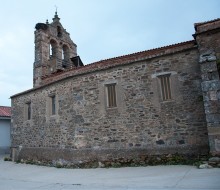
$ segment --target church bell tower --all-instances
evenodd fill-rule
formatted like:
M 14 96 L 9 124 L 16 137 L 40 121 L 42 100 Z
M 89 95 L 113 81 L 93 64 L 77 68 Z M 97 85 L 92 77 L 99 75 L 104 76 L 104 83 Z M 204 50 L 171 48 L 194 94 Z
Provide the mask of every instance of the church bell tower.
M 77 57 L 77 50 L 76 45 L 70 38 L 69 33 L 65 30 L 60 22 L 60 18 L 58 16 L 56 11 L 52 23 L 49 23 L 48 20 L 44 23 L 37 23 L 35 27 L 35 57 L 34 66 L 33 83 L 33 87 L 37 87 L 42 85 L 42 77 L 49 76 L 56 72 L 63 72 L 67 70 L 79 66 L 75 64 L 72 60 Z

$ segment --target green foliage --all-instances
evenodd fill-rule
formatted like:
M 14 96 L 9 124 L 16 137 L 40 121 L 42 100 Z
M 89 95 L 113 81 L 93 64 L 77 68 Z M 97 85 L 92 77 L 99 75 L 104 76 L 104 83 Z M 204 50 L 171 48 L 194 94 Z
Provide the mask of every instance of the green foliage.
M 111 165 L 111 167 L 116 168 L 122 167 L 121 166 L 121 164 L 116 162 L 114 164 L 114 161 Z
M 63 165 L 62 165 L 58 163 L 56 163 L 55 167 L 58 168 L 63 168 Z
M 8 157 L 6 157 L 5 156 L 4 161 L 12 161 L 12 159 Z
M 198 160 L 200 161 L 195 161 L 193 164 L 194 167 L 195 165 L 198 169 L 200 165 L 203 164 L 203 161 Z
M 32 160 L 28 160 L 24 163 L 32 165 L 37 164 Z

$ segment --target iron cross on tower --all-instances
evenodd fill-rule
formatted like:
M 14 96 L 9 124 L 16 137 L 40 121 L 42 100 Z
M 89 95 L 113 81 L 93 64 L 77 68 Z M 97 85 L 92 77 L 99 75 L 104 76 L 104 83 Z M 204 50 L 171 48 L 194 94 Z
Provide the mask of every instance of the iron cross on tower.
M 57 15 L 57 11 L 58 7 L 55 5 L 56 10 L 55 14 Z

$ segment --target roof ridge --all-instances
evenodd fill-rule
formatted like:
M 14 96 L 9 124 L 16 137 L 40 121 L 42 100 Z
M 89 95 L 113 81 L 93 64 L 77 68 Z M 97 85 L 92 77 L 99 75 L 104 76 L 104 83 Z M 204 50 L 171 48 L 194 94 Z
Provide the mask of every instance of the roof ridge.
M 219 20 L 220 20 L 220 18 L 217 18 L 215 19 L 203 22 L 194 23 L 194 26 L 200 26 L 201 25 L 210 23 L 215 22 Z
M 5 106 L 0 106 L 0 117 L 10 117 L 11 115 L 11 107 Z
M 103 63 L 104 62 L 112 61 L 116 60 L 125 59 L 130 56 L 136 56 L 140 54 L 154 52 L 152 51 L 165 50 L 170 48 L 174 48 L 183 45 L 189 44 L 193 42 L 195 42 L 195 40 L 188 40 L 190 41 L 186 41 L 173 44 L 165 46 L 163 46 L 156 48 L 151 49 L 137 52 L 129 54 L 127 54 L 120 56 L 110 58 L 101 60 L 91 63 L 85 65 L 81 67 L 75 68 L 70 69 L 64 72 L 56 72 L 51 75 L 46 75 L 41 78 L 43 79 L 50 78 L 58 75 L 63 74 L 70 72 L 74 70 L 78 70 L 89 67 L 94 67 L 99 65 Z M 155 54 L 157 53 L 156 51 Z
M 182 42 L 161 47 L 147 50 L 134 53 L 116 57 L 107 59 L 106 60 L 102 60 L 85 65 L 84 66 L 70 69 L 64 72 L 56 72 L 50 75 L 44 75 L 42 78 L 43 82 L 45 79 L 45 83 L 40 86 L 30 89 L 14 95 L 9 98 L 11 98 L 33 90 L 39 89 L 44 87 L 50 84 L 55 82 L 69 77 L 72 76 L 80 74 L 84 74 L 88 72 L 92 72 L 96 70 L 104 69 L 112 67 L 119 65 L 122 65 L 130 63 L 127 59 L 130 58 L 130 61 L 135 62 L 139 60 L 139 61 L 145 57 L 148 59 L 149 58 L 153 58 L 156 56 L 160 56 L 165 55 L 176 52 L 195 47 L 195 40 L 190 40 L 188 41 Z M 61 78 L 56 79 L 58 80 L 47 81 L 47 80 L 60 75 L 61 75 Z M 171 49 L 172 48 L 175 50 L 170 51 Z M 177 48 L 176 50 L 173 48 Z M 139 59 L 135 58 L 139 57 Z M 90 69 L 90 71 L 87 70 Z
M 91 63 L 90 63 L 86 65 L 90 65 L 105 61 L 112 60 L 120 58 L 123 58 L 127 56 L 137 55 L 138 54 L 152 51 L 156 50 L 160 50 L 165 49 L 171 47 L 171 48 L 174 47 L 185 44 L 196 41 L 194 40 L 190 40 L 188 41 L 187 41 L 176 43 L 169 45 L 159 47 L 146 50 L 140 51 L 133 53 L 123 55 L 110 58 L 105 59 Z

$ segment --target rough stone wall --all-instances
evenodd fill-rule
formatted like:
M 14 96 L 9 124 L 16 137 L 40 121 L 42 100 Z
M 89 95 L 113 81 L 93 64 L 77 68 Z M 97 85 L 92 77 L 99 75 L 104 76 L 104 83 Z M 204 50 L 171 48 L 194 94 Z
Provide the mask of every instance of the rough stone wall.
M 51 84 L 49 83 L 53 82 L 64 79 L 64 78 L 71 77 L 76 75 L 88 73 L 105 69 L 107 69 L 121 65 L 125 65 L 131 63 L 140 61 L 148 59 L 152 59 L 154 58 L 171 54 L 175 54 L 177 52 L 183 51 L 187 49 L 190 49 L 195 48 L 195 41 L 193 40 L 191 41 L 183 42 L 181 43 L 154 49 L 135 53 L 133 54 L 122 56 L 104 60 L 99 61 L 82 67 L 78 67 L 77 69 L 72 69 L 67 71 L 55 73 L 51 74 L 53 75 L 47 76 L 42 78 L 42 85 Z
M 201 69 L 202 77 L 202 87 L 204 99 L 204 104 L 207 124 L 209 136 L 210 150 L 212 154 L 220 154 L 220 79 L 219 81 L 220 70 L 217 69 L 220 65 L 220 20 L 213 21 L 215 22 L 202 23 L 195 26 L 197 31 L 195 35 L 198 46 L 200 57 L 199 61 Z
M 145 60 L 135 63 L 111 68 L 71 77 L 12 98 L 12 144 L 15 146 L 29 147 L 48 148 L 83 151 L 89 150 L 92 151 L 108 150 L 108 155 L 103 155 L 107 160 L 109 155 L 114 154 L 114 150 L 130 151 L 138 149 L 143 150 L 149 154 L 156 154 L 173 153 L 177 152 L 185 154 L 204 154 L 208 152 L 208 141 L 206 124 L 202 98 L 201 83 L 201 75 L 198 63 L 198 54 L 197 49 L 190 49 L 178 53 Z M 171 83 L 172 101 L 162 101 L 160 85 L 158 76 L 167 73 L 171 75 Z M 105 84 L 116 83 L 117 108 L 107 108 Z M 50 94 L 56 95 L 56 115 L 50 115 Z M 25 116 L 25 102 L 31 102 L 32 108 L 32 116 L 31 120 L 24 120 Z M 52 155 L 44 151 L 44 158 L 53 159 Z M 88 156 L 85 154 L 81 154 L 82 159 Z

